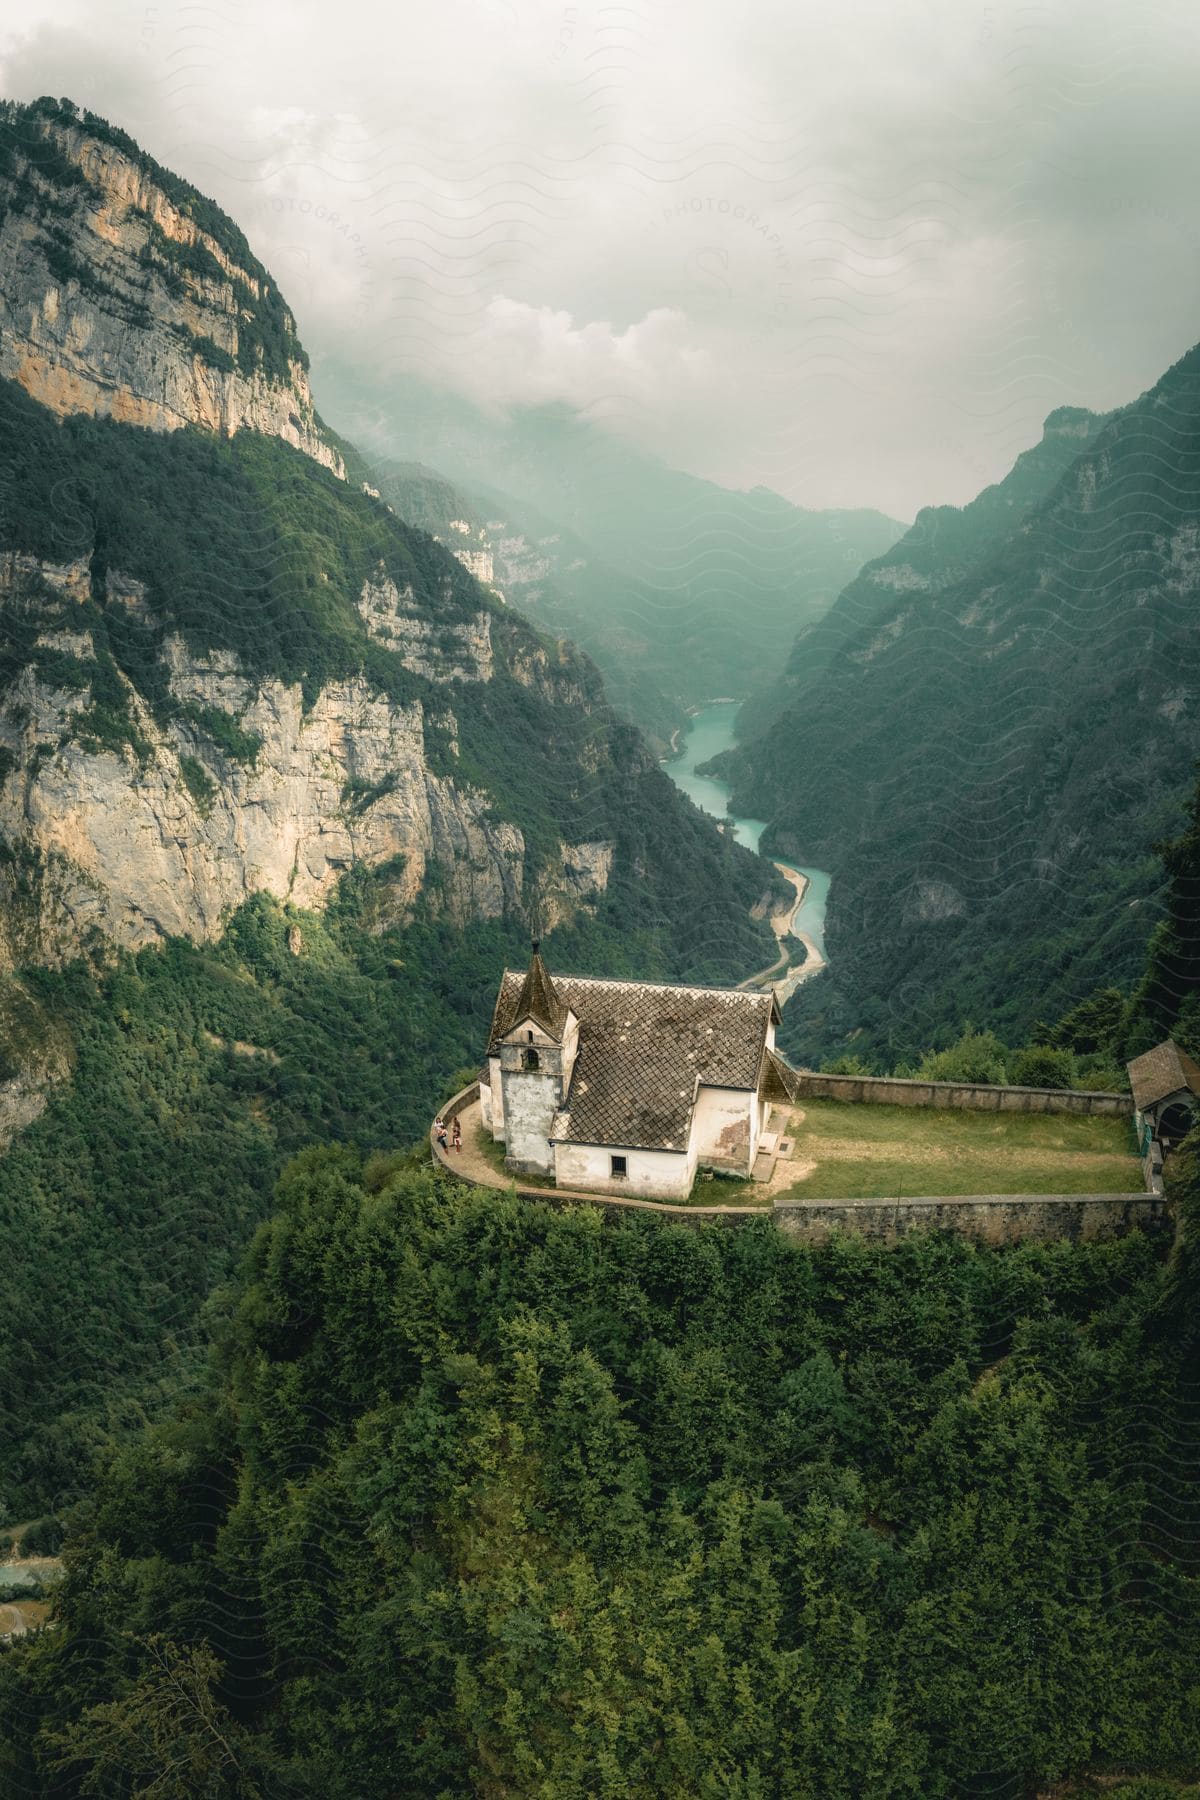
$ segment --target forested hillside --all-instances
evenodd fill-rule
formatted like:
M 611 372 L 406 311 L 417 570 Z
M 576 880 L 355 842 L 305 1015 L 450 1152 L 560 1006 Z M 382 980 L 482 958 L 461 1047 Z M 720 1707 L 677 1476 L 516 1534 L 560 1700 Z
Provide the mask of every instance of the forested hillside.
M 1105 1244 L 978 1250 L 954 1239 L 918 1235 L 887 1251 L 850 1240 L 812 1253 L 766 1224 L 696 1230 L 442 1187 L 433 1173 L 343 1149 L 306 1153 L 289 1169 L 235 1291 L 213 1307 L 219 1335 L 207 1398 L 121 1455 L 73 1544 L 58 1628 L 0 1660 L 0 1784 L 8 1792 L 129 1794 L 169 1769 L 165 1796 L 588 1796 L 807 1796 L 814 1800 L 1019 1800 L 1070 1774 L 1124 1769 L 1185 1778 L 1200 1766 L 1200 1559 L 1194 1269 L 1138 1235 Z M 1178 1197 L 1196 1213 L 1197 1169 L 1188 1161 Z
M 217 944 L 197 947 L 182 939 L 118 959 L 113 969 L 26 970 L 18 991 L 24 1032 L 64 1043 L 69 1078 L 52 1086 L 45 1112 L 16 1137 L 0 1160 L 0 1209 L 6 1254 L 0 1269 L 0 1524 L 84 1492 L 105 1449 L 194 1385 L 200 1368 L 198 1320 L 209 1293 L 230 1271 L 268 1203 L 282 1160 L 314 1140 L 403 1149 L 421 1139 L 438 1104 L 477 1068 L 488 1033 L 498 970 L 528 954 L 528 939 L 519 919 L 459 927 L 419 905 L 414 917 L 396 920 L 384 869 L 351 875 L 324 914 L 284 907 L 262 895 L 240 909 Z M 610 914 L 551 934 L 547 950 L 562 967 L 670 979 L 698 964 L 665 951 L 660 932 Z
M 822 680 L 840 649 L 893 608 L 899 595 L 914 601 L 959 582 L 998 548 L 1032 507 L 1045 498 L 1107 419 L 1083 409 L 1063 407 L 1046 418 L 1041 442 L 1019 456 L 1010 472 L 963 507 L 939 506 L 923 508 L 910 528 L 889 549 L 866 564 L 842 590 L 828 612 L 800 631 L 782 676 L 773 677 L 753 698 L 739 719 L 739 732 L 747 738 L 745 752 L 730 753 L 723 766 L 742 792 L 769 795 L 772 808 L 786 805 L 771 745 L 755 746 L 754 740 L 774 730 L 777 719 L 786 734 L 796 722 L 779 716 Z
M 546 614 L 551 627 L 575 629 L 583 606 L 588 614 L 586 640 L 606 671 L 637 655 L 673 704 L 686 707 L 751 693 L 786 656 L 799 628 L 822 616 L 851 575 L 900 536 L 903 526 L 870 509 L 810 511 L 765 488 L 733 491 L 670 467 L 621 438 L 556 407 L 521 407 L 499 420 L 413 379 L 369 386 L 340 363 L 325 371 L 336 417 L 379 465 L 419 457 L 468 491 L 501 489 L 500 518 L 512 511 L 526 535 L 565 534 L 579 546 L 575 556 L 594 568 L 561 571 L 572 579 L 554 582 L 562 607 Z
M 498 972 L 540 926 L 551 954 L 586 972 L 735 980 L 770 957 L 774 937 L 751 913 L 773 873 L 678 795 L 640 734 L 612 714 L 594 665 L 498 603 L 444 548 L 342 474 L 357 462 L 315 418 L 291 316 L 231 221 L 103 121 L 54 101 L 3 113 L 0 291 L 14 379 L 0 381 L 0 1133 L 14 1140 L 0 1166 L 0 1497 L 8 1514 L 85 1483 L 95 1451 L 193 1378 L 198 1309 L 261 1217 L 283 1158 L 312 1137 L 410 1145 L 458 1069 L 479 1057 Z M 57 330 L 68 310 L 88 331 Z
M 1194 1794 L 1200 1759 L 1200 1152 L 1194 1135 L 1166 1169 L 1177 1234 L 987 1248 L 945 1233 L 804 1247 L 759 1215 L 724 1224 L 542 1204 L 449 1181 L 424 1148 L 430 1113 L 478 1068 L 499 973 L 538 932 L 552 968 L 732 983 L 771 958 L 773 871 L 682 798 L 564 626 L 625 674 L 621 705 L 667 731 L 683 705 L 750 687 L 894 528 L 877 514 L 806 514 L 764 489 L 733 496 L 537 408 L 414 447 L 423 466 L 381 475 L 316 414 L 294 318 L 236 225 L 119 130 L 62 100 L 0 111 L 0 1530 L 38 1516 L 32 1544 L 67 1537 L 49 1628 L 0 1642 L 0 1795 L 118 1800 L 978 1800 Z M 888 1064 L 928 1049 L 930 1075 L 1113 1083 L 1137 1033 L 1200 1044 L 1200 792 L 1183 813 L 1200 739 L 1195 595 L 1200 556 L 1200 350 L 1120 415 L 1052 414 L 1043 443 L 970 509 L 934 511 L 844 594 L 826 634 L 796 651 L 773 737 L 738 754 L 739 799 L 771 814 L 770 846 L 835 868 L 829 963 L 789 1012 L 790 1046 Z M 451 555 L 453 519 L 499 538 L 547 633 Z M 503 466 L 530 508 L 513 519 L 455 485 Z M 376 394 L 371 449 L 398 449 Z
M 1153 846 L 1179 824 L 1200 742 L 1200 641 L 1195 612 L 1200 517 L 1200 351 L 1192 351 L 1147 394 L 1095 432 L 1055 486 L 967 574 L 945 586 L 901 585 L 865 627 L 839 647 L 824 677 L 779 719 L 772 734 L 737 754 L 737 804 L 771 821 L 763 845 L 834 870 L 826 935 L 831 972 L 800 991 L 785 1026 L 792 1053 L 819 1058 L 845 1047 L 887 1065 L 951 1038 L 967 1023 L 992 1026 L 1011 1043 L 1024 1040 L 1037 1019 L 1054 1019 L 1099 987 L 1129 987 L 1140 975 L 1161 877 Z
M 614 708 L 653 737 L 664 755 L 674 731 L 687 723 L 685 695 L 693 692 L 690 643 L 693 624 L 687 602 L 603 561 L 583 540 L 527 503 L 520 504 L 490 485 L 469 493 L 419 464 L 395 464 L 381 458 L 372 465 L 372 479 L 401 518 L 415 522 L 452 548 L 483 550 L 492 557 L 496 590 L 539 629 L 571 640 L 593 658 L 603 674 L 606 694 Z M 467 537 L 455 528 L 454 522 L 470 527 Z

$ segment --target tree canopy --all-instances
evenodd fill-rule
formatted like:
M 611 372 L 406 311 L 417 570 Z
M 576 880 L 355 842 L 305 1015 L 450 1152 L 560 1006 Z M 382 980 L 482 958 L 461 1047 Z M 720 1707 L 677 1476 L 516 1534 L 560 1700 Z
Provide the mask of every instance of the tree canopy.
M 206 1396 L 120 1454 L 71 1545 L 58 1625 L 0 1662 L 0 1785 L 117 1796 L 144 1792 L 149 1759 L 168 1756 L 178 1794 L 644 1796 L 1018 1796 L 1084 1768 L 1116 1768 L 1184 1778 L 1200 1767 L 1195 1376 L 1166 1322 L 1163 1253 L 1144 1238 L 990 1251 L 931 1235 L 882 1251 L 853 1238 L 806 1250 L 761 1223 L 692 1229 L 460 1190 L 428 1168 L 343 1147 L 305 1152 L 288 1167 L 235 1288 L 216 1304 L 217 1335 Z

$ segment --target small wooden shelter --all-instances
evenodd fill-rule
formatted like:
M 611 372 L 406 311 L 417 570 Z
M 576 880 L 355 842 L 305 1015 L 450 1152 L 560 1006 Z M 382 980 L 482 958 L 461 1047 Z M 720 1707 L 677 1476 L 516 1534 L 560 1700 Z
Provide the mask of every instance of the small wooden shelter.
M 1147 1150 L 1151 1140 L 1157 1140 L 1165 1157 L 1200 1120 L 1200 1066 L 1169 1038 L 1130 1062 L 1127 1066 L 1134 1101 L 1139 1139 Z

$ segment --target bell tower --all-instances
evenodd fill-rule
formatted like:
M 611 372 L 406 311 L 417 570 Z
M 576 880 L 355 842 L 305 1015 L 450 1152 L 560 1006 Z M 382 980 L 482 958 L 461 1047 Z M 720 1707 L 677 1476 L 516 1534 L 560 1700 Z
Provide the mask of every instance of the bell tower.
M 539 941 L 533 941 L 531 958 L 514 1011 L 512 1025 L 501 1040 L 499 1048 L 506 1150 L 505 1167 L 513 1173 L 554 1174 L 554 1152 L 549 1136 L 555 1115 L 563 1103 L 573 1069 L 578 1037 L 577 1017 L 560 997 L 541 958 Z

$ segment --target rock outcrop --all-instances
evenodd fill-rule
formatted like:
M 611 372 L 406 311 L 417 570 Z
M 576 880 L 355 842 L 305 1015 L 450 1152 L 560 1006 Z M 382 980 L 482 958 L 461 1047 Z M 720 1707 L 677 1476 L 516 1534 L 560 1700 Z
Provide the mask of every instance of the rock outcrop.
M 367 636 L 417 681 L 381 692 L 349 658 L 318 686 L 247 668 L 219 638 L 203 651 L 172 626 L 173 600 L 94 552 L 61 561 L 30 553 L 18 530 L 0 559 L 0 605 L 8 622 L 9 661 L 0 703 L 1 966 L 57 961 L 104 943 L 134 948 L 174 934 L 213 939 L 237 904 L 259 890 L 307 907 L 324 904 L 347 869 L 388 863 L 394 902 L 402 910 L 422 891 L 459 921 L 493 918 L 520 904 L 528 863 L 524 830 L 501 816 L 493 795 L 459 770 L 459 721 L 440 689 L 490 683 L 498 665 L 491 611 L 456 595 L 451 570 L 423 567 L 416 588 L 379 565 L 360 585 L 356 611 Z M 226 437 L 243 430 L 278 438 L 344 479 L 343 458 L 319 426 L 293 318 L 233 221 L 105 122 L 60 101 L 0 107 L 0 374 L 59 417 L 79 413 L 167 433 L 187 426 Z M 585 844 L 567 869 L 538 875 L 568 914 L 606 886 L 612 850 Z M 148 678 L 117 664 L 104 641 L 113 617 L 147 641 L 155 665 Z M 506 654 L 522 684 L 550 679 L 536 643 Z
M 0 704 L 0 747 L 6 771 L 0 794 L 0 836 L 10 847 L 9 869 L 38 865 L 36 916 L 28 918 L 24 954 L 55 961 L 102 939 L 133 948 L 176 934 L 213 939 L 232 909 L 260 889 L 305 907 L 325 903 L 341 875 L 357 863 L 394 865 L 393 894 L 402 907 L 415 899 L 435 862 L 445 906 L 460 921 L 497 917 L 521 902 L 526 846 L 520 828 L 496 817 L 492 795 L 432 768 L 425 734 L 432 725 L 453 754 L 458 725 L 452 709 L 416 700 L 403 705 L 373 691 L 364 677 L 330 682 L 306 708 L 299 684 L 248 677 L 228 650 L 195 655 L 175 633 L 165 635 L 160 656 L 174 707 L 165 725 L 123 676 L 135 742 L 113 748 L 97 744 L 87 728 L 93 670 L 89 634 L 65 628 L 78 608 L 80 570 L 11 555 L 0 562 L 0 596 L 11 609 L 39 609 L 38 644 L 54 654 L 23 669 Z M 562 911 L 604 891 L 612 866 L 612 844 L 563 845 Z M 109 577 L 109 604 L 138 604 L 137 582 L 116 573 Z M 212 737 L 212 719 L 230 719 L 247 750 L 236 756 Z M 476 658 L 473 679 L 486 680 L 491 672 L 490 643 L 486 666 Z
M 411 587 L 401 592 L 383 569 L 364 584 L 357 607 L 371 638 L 398 654 L 402 663 L 411 672 L 438 683 L 456 680 L 489 681 L 494 670 L 489 613 L 481 611 L 468 621 L 442 624 L 421 613 Z
M 229 436 L 242 427 L 283 439 L 344 478 L 342 455 L 325 437 L 316 416 L 294 320 L 232 223 L 149 161 L 99 134 L 103 125 L 39 106 L 3 109 L 0 123 L 0 372 L 59 415 L 83 412 L 162 431 L 195 424 Z
M 431 914 L 458 927 L 510 915 L 565 921 L 594 910 L 603 932 L 630 918 L 715 971 L 755 961 L 762 929 L 744 917 L 762 882 L 753 862 L 678 798 L 644 739 L 613 715 L 596 668 L 567 641 L 542 636 L 464 568 L 490 546 L 490 529 L 456 504 L 436 537 L 381 498 L 367 464 L 325 432 L 314 410 L 294 319 L 235 222 L 115 127 L 62 99 L 0 106 L 0 436 L 5 446 L 0 556 L 0 975 L 179 937 L 215 941 L 236 908 L 258 893 L 308 909 L 328 903 L 345 874 L 369 866 L 380 879 L 348 902 L 381 928 Z M 676 911 L 695 935 L 680 948 Z

